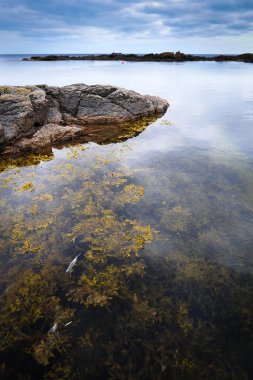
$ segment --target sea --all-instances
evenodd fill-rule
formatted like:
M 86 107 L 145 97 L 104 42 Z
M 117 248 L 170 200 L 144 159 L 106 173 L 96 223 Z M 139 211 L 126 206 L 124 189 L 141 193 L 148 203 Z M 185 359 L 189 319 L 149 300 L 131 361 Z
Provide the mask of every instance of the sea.
M 249 380 L 253 378 L 253 69 L 252 63 L 228 62 L 133 62 L 111 61 L 22 61 L 30 54 L 0 55 L 0 88 L 7 85 L 20 86 L 41 84 L 64 86 L 76 83 L 113 85 L 166 99 L 171 104 L 165 116 L 129 125 L 129 133 L 99 144 L 93 141 L 88 143 L 72 142 L 40 154 L 21 157 L 0 157 L 0 287 L 1 291 L 0 376 L 7 379 L 172 379 Z M 71 273 L 65 271 L 80 252 Z

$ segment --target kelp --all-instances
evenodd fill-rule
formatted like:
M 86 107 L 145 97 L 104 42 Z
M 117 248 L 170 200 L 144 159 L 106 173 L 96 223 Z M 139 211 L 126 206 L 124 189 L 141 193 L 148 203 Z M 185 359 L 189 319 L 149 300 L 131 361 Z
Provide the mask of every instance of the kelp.
M 31 160 L 31 165 L 22 166 L 18 158 L 16 168 L 14 159 L 1 174 L 2 184 L 0 237 L 1 267 L 0 285 L 2 292 L 0 299 L 0 376 L 7 379 L 139 379 L 186 379 L 249 380 L 253 373 L 253 309 L 253 279 L 250 271 L 237 271 L 233 267 L 214 260 L 214 252 L 220 252 L 232 255 L 235 251 L 225 236 L 232 224 L 222 226 L 227 221 L 221 211 L 236 185 L 230 177 L 225 178 L 221 170 L 202 159 L 203 171 L 208 170 L 210 182 L 205 186 L 198 177 L 196 183 L 191 179 L 196 169 L 196 164 L 190 162 L 185 170 L 185 158 L 178 159 L 177 166 L 173 161 L 163 160 L 168 170 L 159 169 L 159 162 L 145 168 L 126 167 L 124 158 L 130 151 L 128 146 L 96 149 L 91 155 L 92 149 L 79 145 L 61 152 L 61 159 L 39 161 Z M 66 273 L 67 266 L 81 252 L 71 273 Z M 238 205 L 231 215 L 237 216 Z M 210 214 L 211 204 L 215 206 Z
M 107 206 L 117 204 L 119 207 L 132 202 L 137 203 L 144 193 L 141 187 L 128 183 L 130 179 L 124 174 L 108 170 L 100 180 L 100 187 L 98 187 L 96 177 L 101 167 L 117 160 L 113 158 L 105 163 L 105 159 L 99 158 L 100 164 L 96 161 L 92 172 L 88 169 L 88 174 L 80 168 L 76 167 L 69 172 L 69 164 L 56 167 L 52 176 L 53 181 L 62 185 L 59 193 L 44 192 L 45 185 L 25 181 L 31 177 L 32 172 L 24 172 L 20 179 L 23 184 L 14 188 L 10 185 L 5 194 L 8 198 L 11 192 L 20 192 L 13 209 L 7 200 L 1 203 L 4 215 L 1 231 L 3 248 L 8 255 L 7 263 L 15 268 L 12 277 L 16 276 L 15 285 L 6 285 L 8 290 L 2 299 L 2 334 L 1 351 L 13 350 L 21 341 L 25 353 L 32 354 L 38 364 L 47 366 L 54 359 L 56 354 L 63 354 L 68 346 L 67 328 L 51 333 L 49 327 L 55 320 L 59 324 L 63 323 L 63 317 L 72 317 L 71 308 L 61 306 L 61 302 L 72 305 L 77 303 L 89 307 L 108 307 L 112 299 L 119 296 L 126 291 L 126 278 L 143 273 L 143 266 L 140 261 L 139 252 L 153 237 L 150 226 L 140 226 L 136 220 L 123 219 Z M 84 241 L 89 243 L 89 249 L 82 258 L 79 269 L 82 267 L 82 273 L 73 274 L 73 278 L 68 278 L 68 274 L 64 274 L 63 266 L 67 259 L 62 256 L 62 247 L 73 252 L 79 249 L 77 242 L 82 245 Z M 86 150 L 82 147 L 76 147 L 66 158 L 71 160 Z M 50 272 L 57 262 L 62 274 L 62 279 Z M 2 277 L 3 284 L 8 284 L 8 272 Z M 72 188 L 73 178 L 78 178 L 77 187 Z M 102 192 L 108 199 L 105 208 Z M 30 273 L 25 269 L 27 265 L 31 267 Z M 21 262 L 18 258 L 19 254 L 24 257 Z M 61 297 L 52 295 L 62 292 Z M 64 217 L 65 213 L 69 213 L 68 219 Z M 50 173 L 46 180 L 51 180 Z M 20 193 L 25 193 L 25 199 Z M 62 265 L 58 262 L 62 258 Z
M 51 273 L 44 273 L 38 274 L 28 270 L 17 276 L 14 283 L 8 288 L 8 292 L 1 298 L 1 342 L 0 351 L 5 351 L 19 345 L 22 343 L 23 350 L 33 355 L 38 363 L 47 365 L 50 357 L 54 357 L 54 352 L 62 350 L 66 345 L 66 339 L 62 340 L 61 344 L 59 344 L 60 340 L 56 339 L 49 331 L 49 323 L 55 320 L 59 323 L 64 321 L 73 316 L 74 310 L 62 307 L 59 297 L 55 296 L 56 288 L 56 283 L 54 279 L 55 276 Z
M 42 162 L 46 162 L 52 160 L 54 157 L 54 153 L 50 152 L 46 154 L 45 153 L 39 154 L 33 154 L 21 155 L 17 157 L 13 158 L 12 156 L 7 156 L 1 157 L 0 162 L 0 172 L 5 171 L 5 172 L 11 170 L 16 169 L 16 172 L 19 173 L 19 168 L 23 168 L 25 166 L 37 165 L 41 163 Z

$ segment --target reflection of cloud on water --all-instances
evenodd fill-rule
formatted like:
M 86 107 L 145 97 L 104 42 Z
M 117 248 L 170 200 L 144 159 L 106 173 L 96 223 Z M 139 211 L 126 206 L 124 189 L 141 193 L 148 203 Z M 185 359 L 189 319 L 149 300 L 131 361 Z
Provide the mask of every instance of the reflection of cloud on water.
M 135 161 L 127 161 L 134 167 L 139 167 L 136 177 L 137 183 L 141 183 L 145 189 L 145 197 L 146 203 L 141 206 L 144 212 L 140 211 L 138 215 L 146 223 L 150 223 L 161 232 L 158 239 L 153 245 L 153 252 L 159 254 L 168 254 L 177 251 L 189 255 L 203 256 L 208 259 L 241 271 L 253 269 L 245 263 L 252 264 L 250 250 L 253 243 L 252 232 L 253 208 L 252 189 L 253 183 L 252 164 L 240 154 L 229 154 L 213 150 L 208 151 L 180 148 L 164 153 L 150 150 L 149 155 L 143 155 L 143 161 L 139 164 Z
M 196 128 L 189 127 L 188 131 L 183 127 L 178 126 L 177 124 L 172 122 L 172 127 L 161 125 L 163 123 L 159 120 L 150 126 L 146 131 L 133 141 L 129 141 L 129 144 L 133 147 L 136 154 L 146 154 L 152 151 L 156 151 L 167 152 L 181 147 L 194 146 L 199 149 L 210 148 L 224 150 L 228 152 L 235 152 L 237 149 L 234 142 L 225 133 L 220 127 L 219 125 L 210 124 L 203 127 L 199 126 Z

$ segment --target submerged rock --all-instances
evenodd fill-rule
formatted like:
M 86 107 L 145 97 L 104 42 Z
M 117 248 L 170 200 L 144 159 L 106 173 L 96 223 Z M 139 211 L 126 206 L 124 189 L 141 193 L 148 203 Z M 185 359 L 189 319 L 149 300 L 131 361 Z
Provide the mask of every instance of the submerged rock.
M 107 134 L 109 126 L 137 120 L 144 117 L 150 117 L 162 115 L 167 109 L 169 105 L 167 101 L 158 97 L 144 95 L 128 90 L 108 85 L 98 85 L 88 86 L 84 84 L 76 84 L 59 88 L 44 85 L 20 87 L 0 86 L 0 145 L 2 152 L 30 151 L 53 144 L 60 143 L 74 138 L 99 132 Z

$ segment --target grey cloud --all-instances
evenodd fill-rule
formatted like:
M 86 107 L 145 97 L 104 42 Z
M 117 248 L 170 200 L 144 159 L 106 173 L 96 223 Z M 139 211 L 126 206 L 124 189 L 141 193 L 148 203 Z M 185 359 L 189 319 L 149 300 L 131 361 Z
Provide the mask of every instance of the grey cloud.
M 55 0 L 39 2 L 32 0 L 0 0 L 0 29 L 18 32 L 28 35 L 32 32 L 36 32 L 35 37 L 40 38 L 40 36 L 61 34 L 70 35 L 76 34 L 89 33 L 94 28 L 98 32 L 112 35 L 127 36 L 131 35 L 146 38 L 163 36 L 163 39 L 167 36 L 178 38 L 185 36 L 204 37 L 210 37 L 236 35 L 250 32 L 253 28 L 253 16 L 252 1 L 242 0 L 157 0 L 152 1 L 116 0 Z

